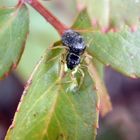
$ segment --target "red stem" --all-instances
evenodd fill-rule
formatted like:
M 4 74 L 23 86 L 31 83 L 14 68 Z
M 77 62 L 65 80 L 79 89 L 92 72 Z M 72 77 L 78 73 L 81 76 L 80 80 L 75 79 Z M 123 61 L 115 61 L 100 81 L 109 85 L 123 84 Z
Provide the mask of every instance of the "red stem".
M 25 0 L 25 2 L 27 2 L 29 4 L 43 16 L 53 27 L 57 30 L 60 35 L 62 35 L 65 31 L 66 30 L 68 29 L 65 25 L 60 22 L 53 14 L 52 16 L 52 13 L 45 8 L 38 0 Z

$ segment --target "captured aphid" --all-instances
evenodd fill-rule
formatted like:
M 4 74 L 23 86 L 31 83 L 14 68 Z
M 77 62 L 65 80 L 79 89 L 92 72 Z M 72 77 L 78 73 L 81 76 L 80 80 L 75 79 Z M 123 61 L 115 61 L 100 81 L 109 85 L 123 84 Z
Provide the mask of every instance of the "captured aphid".
M 67 46 L 69 48 L 70 52 L 72 52 L 78 55 L 84 54 L 83 53 L 86 47 L 84 40 L 84 39 L 79 33 L 74 31 L 75 30 L 70 30 L 70 29 L 66 31 L 65 31 L 62 37 L 62 41 L 63 45 Z
M 67 65 L 68 68 L 72 70 L 74 68 L 78 65 L 80 64 L 80 54 L 81 56 L 84 52 L 86 48 L 86 43 L 85 45 L 84 39 L 79 33 L 73 30 L 72 30 L 68 29 L 70 30 L 65 31 L 63 35 L 62 36 L 62 41 L 63 45 L 67 47 L 69 52 L 67 55 L 66 59 Z

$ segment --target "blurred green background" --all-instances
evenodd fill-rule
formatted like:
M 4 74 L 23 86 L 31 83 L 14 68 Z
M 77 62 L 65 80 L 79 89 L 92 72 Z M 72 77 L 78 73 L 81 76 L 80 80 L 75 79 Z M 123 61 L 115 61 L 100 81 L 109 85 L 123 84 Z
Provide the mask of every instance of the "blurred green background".
M 16 71 L 12 72 L 12 74 L 4 80 L 0 82 L 0 140 L 3 140 L 7 129 L 11 123 L 14 113 L 21 95 L 24 88 L 25 83 L 29 77 L 39 59 L 46 49 L 48 47 L 54 42 L 60 39 L 59 35 L 53 27 L 48 23 L 34 10 L 28 5 L 30 13 L 30 31 L 29 35 L 23 55 L 19 64 Z M 136 79 L 136 80 L 125 77 L 109 68 L 106 68 L 105 73 L 105 80 L 113 103 L 113 107 L 114 107 L 113 111 L 104 118 L 100 118 L 100 128 L 98 129 L 98 133 L 97 140 L 140 140 L 140 136 L 139 132 L 140 128 L 140 112 L 139 108 L 140 104 L 139 100 L 140 98 L 140 79 Z M 76 9 L 76 0 L 48 0 L 42 1 L 45 6 L 61 21 L 67 25 L 71 26 L 76 17 L 78 13 Z M 15 6 L 18 0 L 0 0 L 0 7 L 7 6 Z

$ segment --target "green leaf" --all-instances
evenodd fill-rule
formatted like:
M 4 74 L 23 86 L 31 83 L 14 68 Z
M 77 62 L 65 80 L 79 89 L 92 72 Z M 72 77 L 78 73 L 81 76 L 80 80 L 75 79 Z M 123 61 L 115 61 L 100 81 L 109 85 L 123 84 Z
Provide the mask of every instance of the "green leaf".
M 29 27 L 29 20 L 28 11 L 25 5 L 24 5 L 13 8 L 0 8 L 0 76 L 1 78 L 8 74 L 10 70 L 16 67 L 18 62 L 19 62 L 21 56 L 25 45 L 26 39 L 28 33 Z
M 46 53 L 48 54 L 42 57 L 35 69 L 28 82 L 24 92 L 22 98 L 13 122 L 11 127 L 10 127 L 7 135 L 6 140 L 50 140 L 93 140 L 96 135 L 96 130 L 98 123 L 98 119 L 97 102 L 98 104 L 97 96 L 93 89 L 93 83 L 86 69 L 84 70 L 85 74 L 84 80 L 82 85 L 79 90 L 75 86 L 76 82 L 73 78 L 73 81 L 69 82 L 71 80 L 70 76 L 71 70 L 64 74 L 60 72 L 60 67 L 64 66 L 60 64 L 62 49 L 54 49 Z M 80 74 L 76 73 L 76 77 L 79 81 L 81 76 Z
M 129 25 L 134 27 L 138 22 L 138 21 L 140 14 L 140 1 L 138 0 L 110 0 L 112 1 L 108 0 L 77 0 L 79 9 L 83 9 L 85 6 L 87 9 L 87 11 L 92 22 L 94 26 L 98 25 L 103 28 L 105 29 L 110 28 L 119 28 L 123 26 L 125 24 Z
M 102 116 L 103 117 L 112 110 L 112 106 L 109 95 L 105 86 L 102 75 L 101 74 L 102 74 L 104 69 L 103 68 L 100 62 L 98 62 L 95 58 L 93 62 L 93 60 L 91 60 L 91 58 L 86 57 L 85 59 L 85 63 L 86 62 L 88 67 L 88 71 L 90 75 L 94 82 L 94 88 L 96 92 L 99 97 L 98 110 L 99 108 L 100 113 Z M 99 72 L 100 70 L 100 73 Z
M 135 78 L 136 76 L 140 76 L 140 38 L 140 28 L 135 32 L 131 32 L 127 26 L 122 30 L 118 32 L 109 32 L 105 34 L 100 32 L 101 31 L 91 29 L 91 24 L 90 26 L 89 20 L 85 11 L 83 11 L 79 16 L 77 19 L 77 20 L 73 26 L 74 29 L 77 30 L 83 34 L 87 43 L 89 53 L 94 57 L 101 61 L 104 64 L 109 65 L 118 71 L 124 74 Z M 89 27 L 87 26 L 88 24 L 89 26 Z M 87 29 L 89 28 L 90 30 Z M 85 28 L 84 26 L 85 24 Z M 81 31 L 80 29 L 81 27 Z

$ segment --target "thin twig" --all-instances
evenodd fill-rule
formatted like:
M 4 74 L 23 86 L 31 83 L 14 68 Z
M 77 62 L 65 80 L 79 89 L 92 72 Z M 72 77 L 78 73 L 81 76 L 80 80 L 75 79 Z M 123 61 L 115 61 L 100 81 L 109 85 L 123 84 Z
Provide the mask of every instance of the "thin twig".
M 47 8 L 42 5 L 38 0 L 24 0 L 24 4 L 25 3 L 28 3 L 29 4 L 37 11 L 52 25 L 58 32 L 61 36 L 64 32 L 64 31 L 68 29 L 68 27 L 67 27 L 62 23 L 48 10 L 47 9 Z M 23 1 L 23 0 L 19 0 L 22 1 Z

